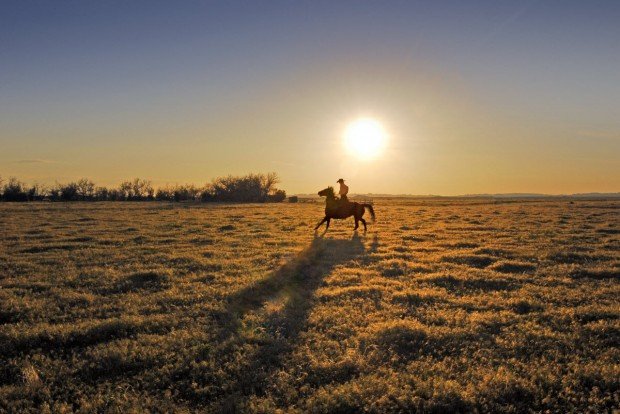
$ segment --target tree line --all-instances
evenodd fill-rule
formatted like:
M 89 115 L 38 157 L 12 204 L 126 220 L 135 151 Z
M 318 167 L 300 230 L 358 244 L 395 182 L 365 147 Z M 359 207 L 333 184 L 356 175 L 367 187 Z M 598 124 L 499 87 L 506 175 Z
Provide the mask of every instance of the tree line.
M 286 192 L 275 187 L 279 182 L 278 174 L 274 173 L 252 173 L 242 176 L 229 176 L 215 178 L 209 183 L 201 187 L 191 184 L 171 185 L 155 188 L 149 180 L 137 178 L 123 182 L 117 187 L 98 186 L 92 181 L 85 178 L 64 184 L 57 183 L 51 186 L 45 186 L 37 184 L 27 185 L 14 177 L 4 180 L 0 176 L 0 200 L 5 201 L 147 201 L 155 200 L 168 201 L 241 202 L 280 202 L 286 200 Z

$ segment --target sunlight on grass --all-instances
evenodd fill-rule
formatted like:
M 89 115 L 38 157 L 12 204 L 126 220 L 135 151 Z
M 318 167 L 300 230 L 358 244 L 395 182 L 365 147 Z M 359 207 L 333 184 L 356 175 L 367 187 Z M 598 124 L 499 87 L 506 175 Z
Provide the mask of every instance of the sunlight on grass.
M 351 222 L 336 222 L 324 237 L 314 237 L 311 224 L 323 216 L 320 203 L 265 205 L 72 204 L 0 205 L 0 411 L 128 411 L 361 412 L 371 406 L 378 412 L 440 412 L 607 411 L 617 405 L 620 373 L 618 283 L 620 273 L 617 202 L 569 202 L 488 203 L 477 200 L 437 201 L 423 200 L 375 203 L 378 219 L 366 235 L 351 233 Z

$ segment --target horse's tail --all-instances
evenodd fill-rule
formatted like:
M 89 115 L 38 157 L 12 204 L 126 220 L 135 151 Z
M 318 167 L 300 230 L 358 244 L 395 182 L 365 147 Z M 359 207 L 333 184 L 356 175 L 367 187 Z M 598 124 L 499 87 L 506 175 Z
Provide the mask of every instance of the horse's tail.
M 370 204 L 362 204 L 363 207 L 369 210 L 373 224 L 376 220 L 376 218 L 373 206 Z

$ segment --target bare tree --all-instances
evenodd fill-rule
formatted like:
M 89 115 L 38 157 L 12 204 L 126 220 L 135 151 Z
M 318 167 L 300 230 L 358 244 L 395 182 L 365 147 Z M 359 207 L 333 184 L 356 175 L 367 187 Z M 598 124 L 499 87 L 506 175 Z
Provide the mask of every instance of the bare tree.
M 271 193 L 274 189 L 275 185 L 279 183 L 280 181 L 279 177 L 276 172 L 271 172 L 264 175 L 263 176 L 263 186 L 268 193 Z
M 95 184 L 91 181 L 85 178 L 83 178 L 75 183 L 77 191 L 77 196 L 82 200 L 87 200 L 92 198 L 94 194 L 95 188 Z
M 133 194 L 134 199 L 138 200 L 142 200 L 148 198 L 152 198 L 154 191 L 151 181 L 145 180 L 139 178 L 135 178 L 131 183 L 131 190 Z
M 119 189 L 119 195 L 122 199 L 127 200 L 131 200 L 133 197 L 133 189 L 132 182 L 128 181 L 125 181 L 120 184 Z
M 28 200 L 31 201 L 35 201 L 43 199 L 44 196 L 46 192 L 46 188 L 38 183 L 35 183 L 29 187 L 26 192 L 27 192 Z

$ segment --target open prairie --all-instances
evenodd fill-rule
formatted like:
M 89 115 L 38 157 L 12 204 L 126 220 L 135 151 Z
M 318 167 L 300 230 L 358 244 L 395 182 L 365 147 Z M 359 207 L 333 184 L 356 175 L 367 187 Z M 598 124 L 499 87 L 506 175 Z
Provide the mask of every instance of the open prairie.
M 0 412 L 130 412 L 134 411 L 281 412 L 609 412 L 620 407 L 620 201 L 501 201 L 474 199 L 411 199 L 376 201 L 377 221 L 366 234 L 352 232 L 353 220 L 334 221 L 326 235 L 313 234 L 313 227 L 323 216 L 323 205 L 315 202 L 292 204 L 57 203 L 0 204 Z

